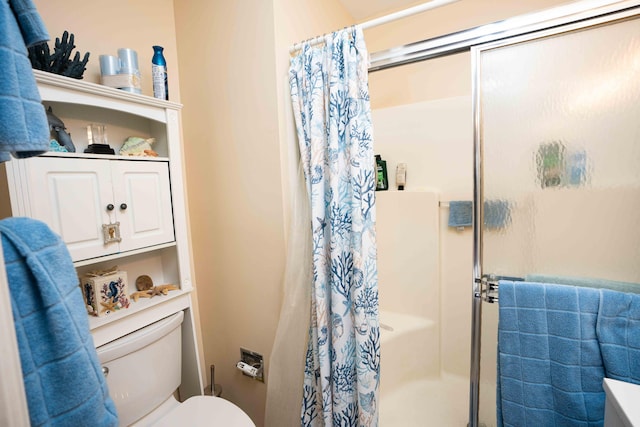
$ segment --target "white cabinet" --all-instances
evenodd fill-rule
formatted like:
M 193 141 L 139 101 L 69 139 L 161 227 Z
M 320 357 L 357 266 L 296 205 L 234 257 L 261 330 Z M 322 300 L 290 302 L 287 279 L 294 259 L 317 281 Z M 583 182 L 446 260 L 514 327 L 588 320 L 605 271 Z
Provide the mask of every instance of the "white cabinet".
M 168 162 L 126 160 L 78 159 L 47 157 L 37 157 L 24 162 L 30 184 L 27 196 L 32 208 L 31 216 L 47 223 L 66 243 L 74 262 L 175 241 L 174 236 Z
M 180 395 L 185 398 L 202 393 L 203 389 L 192 297 L 191 261 L 189 245 L 183 172 L 179 104 L 42 72 L 35 70 L 35 74 L 43 104 L 63 121 L 77 149 L 76 153 L 47 153 L 39 157 L 11 161 L 0 164 L 0 218 L 11 216 L 25 216 L 42 220 L 63 238 L 69 249 L 79 276 L 94 270 L 104 270 L 116 265 L 129 276 L 128 292 L 135 292 L 135 278 L 142 275 L 150 275 L 155 285 L 172 284 L 180 288 L 163 295 L 131 302 L 129 308 L 116 311 L 104 317 L 88 317 L 95 346 L 100 346 L 179 311 L 184 311 L 185 319 L 182 325 L 183 349 L 182 353 L 183 367 Z M 109 145 L 117 152 L 128 136 L 156 139 L 152 147 L 159 157 L 147 158 L 82 153 L 88 144 L 85 127 L 93 122 L 106 125 Z M 119 222 L 119 233 L 109 228 Z

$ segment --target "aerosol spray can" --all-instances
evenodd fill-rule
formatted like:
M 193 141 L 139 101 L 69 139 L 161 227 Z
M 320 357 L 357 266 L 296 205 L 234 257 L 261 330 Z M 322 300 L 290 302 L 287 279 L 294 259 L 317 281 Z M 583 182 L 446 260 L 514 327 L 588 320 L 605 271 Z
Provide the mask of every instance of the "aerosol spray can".
M 153 89 L 154 97 L 165 100 L 169 100 L 168 91 L 167 69 L 166 61 L 163 55 L 163 47 L 159 46 L 153 46 L 154 52 L 152 59 L 152 71 Z

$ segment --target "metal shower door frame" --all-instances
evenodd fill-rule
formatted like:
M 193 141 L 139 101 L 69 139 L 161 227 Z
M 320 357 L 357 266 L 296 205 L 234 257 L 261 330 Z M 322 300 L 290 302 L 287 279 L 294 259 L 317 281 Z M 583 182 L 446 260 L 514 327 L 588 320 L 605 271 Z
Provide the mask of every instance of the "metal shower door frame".
M 640 3 L 636 0 L 582 0 L 536 12 L 530 13 L 440 36 L 395 47 L 380 51 L 370 53 L 370 64 L 368 71 L 373 72 L 469 51 L 473 47 L 493 42 L 549 29 L 555 27 L 596 17 L 618 12 L 625 9 L 637 7 Z
M 483 254 L 483 211 L 484 199 L 482 154 L 483 152 L 481 94 L 480 90 L 481 78 L 481 56 L 483 52 L 515 45 L 526 42 L 555 36 L 619 21 L 640 15 L 640 1 L 620 2 L 619 9 L 600 14 L 596 14 L 586 19 L 575 16 L 566 17 L 545 29 L 500 40 L 472 46 L 471 51 L 473 135 L 474 143 L 474 174 L 473 259 L 471 350 L 469 427 L 479 427 L 480 366 L 481 350 L 482 306 L 483 299 L 487 297 L 486 275 L 492 272 L 483 272 L 482 268 Z

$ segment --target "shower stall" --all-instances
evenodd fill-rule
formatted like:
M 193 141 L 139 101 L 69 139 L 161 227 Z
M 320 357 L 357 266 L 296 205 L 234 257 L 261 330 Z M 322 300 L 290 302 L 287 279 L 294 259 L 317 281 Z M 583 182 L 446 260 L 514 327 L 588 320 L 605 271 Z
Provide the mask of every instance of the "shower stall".
M 640 1 L 586 1 L 372 55 L 371 71 L 445 60 L 451 55 L 470 51 L 472 94 L 375 109 L 377 72 L 370 76 L 377 153 L 387 160 L 392 177 L 396 163 L 408 162 L 408 184 L 405 191 L 378 192 L 379 273 L 382 334 L 382 368 L 380 417 L 382 425 L 445 425 L 496 426 L 496 359 L 499 295 L 496 281 L 504 276 L 518 280 L 585 283 L 596 287 L 605 282 L 625 282 L 640 291 L 639 243 L 640 171 Z M 473 227 L 448 227 L 449 203 L 458 200 L 474 200 Z
M 476 291 L 481 294 L 493 277 L 508 276 L 526 280 L 598 286 L 607 282 L 636 283 L 640 293 L 639 241 L 640 231 L 637 212 L 640 207 L 640 81 L 640 10 L 631 9 L 475 48 L 473 54 L 476 73 L 477 152 L 481 162 L 477 170 L 478 201 L 499 200 L 504 202 L 506 222 L 504 227 L 496 231 L 481 227 L 477 230 L 476 278 L 481 279 Z M 494 425 L 495 411 L 491 410 L 495 401 L 497 304 L 486 304 L 481 307 L 482 318 L 479 416 L 488 425 Z

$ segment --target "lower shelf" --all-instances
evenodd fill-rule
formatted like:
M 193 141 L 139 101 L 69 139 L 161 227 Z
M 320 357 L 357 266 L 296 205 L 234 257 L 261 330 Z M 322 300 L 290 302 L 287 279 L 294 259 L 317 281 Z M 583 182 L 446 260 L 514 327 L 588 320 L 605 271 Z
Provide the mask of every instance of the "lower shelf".
M 141 299 L 136 302 L 131 302 L 130 307 L 110 314 L 104 317 L 89 317 L 89 325 L 94 341 L 94 345 L 98 347 L 172 314 L 179 310 L 185 309 L 190 307 L 190 291 L 177 290 L 169 292 L 167 295 L 158 296 L 147 299 Z

